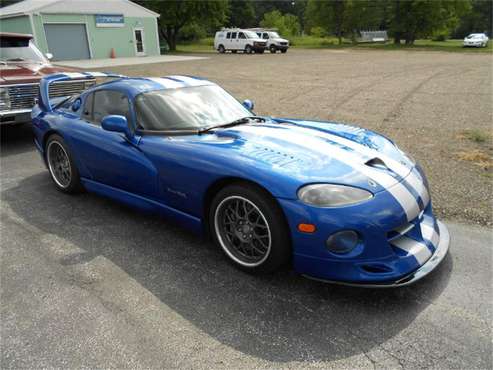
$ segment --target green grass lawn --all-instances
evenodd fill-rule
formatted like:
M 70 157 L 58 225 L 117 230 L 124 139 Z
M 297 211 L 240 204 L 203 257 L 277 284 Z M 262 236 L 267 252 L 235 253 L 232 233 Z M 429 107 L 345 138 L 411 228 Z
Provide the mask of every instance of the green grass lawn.
M 463 48 L 461 40 L 434 41 L 430 40 L 416 40 L 414 45 L 409 46 L 402 44 L 397 46 L 390 41 L 385 44 L 379 43 L 361 43 L 355 45 L 345 38 L 342 45 L 339 45 L 337 38 L 333 37 L 298 36 L 289 38 L 291 43 L 291 48 L 310 49 L 316 49 L 320 48 L 331 49 L 349 48 L 360 49 L 395 50 L 418 50 L 458 52 L 487 53 L 493 52 L 493 42 L 489 42 L 487 48 Z M 206 38 L 190 43 L 181 44 L 177 46 L 177 51 L 192 53 L 215 52 L 213 49 L 213 38 Z

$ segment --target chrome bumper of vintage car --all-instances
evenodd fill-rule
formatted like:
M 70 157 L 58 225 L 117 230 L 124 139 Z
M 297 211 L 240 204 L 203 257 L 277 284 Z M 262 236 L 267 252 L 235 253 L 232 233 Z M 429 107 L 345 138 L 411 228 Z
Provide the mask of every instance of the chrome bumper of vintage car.
M 326 280 L 312 277 L 307 275 L 302 275 L 310 279 L 335 284 L 367 288 L 389 288 L 406 286 L 414 283 L 423 278 L 434 270 L 442 261 L 445 257 L 449 249 L 450 241 L 450 235 L 446 226 L 442 222 L 437 221 L 438 229 L 439 227 L 440 240 L 432 256 L 419 268 L 410 274 L 395 281 L 372 283 L 356 283 Z
M 29 122 L 31 118 L 31 116 L 30 118 L 31 109 L 16 109 L 14 110 L 0 111 L 0 123 L 1 125 L 6 124 L 13 124 Z

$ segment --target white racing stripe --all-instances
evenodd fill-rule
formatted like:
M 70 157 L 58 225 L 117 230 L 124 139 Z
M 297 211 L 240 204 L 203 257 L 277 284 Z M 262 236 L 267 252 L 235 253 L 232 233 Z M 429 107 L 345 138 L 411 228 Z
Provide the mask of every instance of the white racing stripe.
M 159 84 L 165 88 L 171 88 L 169 89 L 178 88 L 182 88 L 186 86 L 186 84 L 173 80 L 166 78 L 162 78 L 158 77 L 156 78 L 150 77 L 146 79 L 148 79 Z
M 174 75 L 172 76 L 168 76 L 170 77 L 184 82 L 186 85 L 191 86 L 202 86 L 208 84 L 210 84 L 210 82 L 203 80 L 201 80 L 185 76 L 178 75 Z
M 431 242 L 434 247 L 436 248 L 440 239 L 438 234 L 433 227 L 433 226 L 429 225 L 422 221 L 421 226 L 421 231 L 423 238 Z
M 394 246 L 407 252 L 408 254 L 413 256 L 418 261 L 419 265 L 423 264 L 431 257 L 432 253 L 425 244 L 416 241 L 410 238 L 402 237 L 392 242 Z

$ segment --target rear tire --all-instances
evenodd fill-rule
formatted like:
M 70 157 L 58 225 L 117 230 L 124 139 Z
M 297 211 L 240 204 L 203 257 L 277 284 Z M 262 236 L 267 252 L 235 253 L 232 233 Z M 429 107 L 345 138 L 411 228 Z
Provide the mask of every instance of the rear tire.
M 288 263 L 291 257 L 291 247 L 289 229 L 280 206 L 265 190 L 249 184 L 237 183 L 226 187 L 219 191 L 212 201 L 209 213 L 210 232 L 216 244 L 222 249 L 226 256 L 236 267 L 251 273 L 260 273 L 271 272 Z
M 49 137 L 46 143 L 45 150 L 46 161 L 52 180 L 59 191 L 72 194 L 81 192 L 83 188 L 80 181 L 80 176 L 77 168 L 74 163 L 73 158 L 66 144 L 61 136 L 54 134 Z
M 219 53 L 224 54 L 225 52 L 226 51 L 224 46 L 223 45 L 219 45 L 218 50 Z

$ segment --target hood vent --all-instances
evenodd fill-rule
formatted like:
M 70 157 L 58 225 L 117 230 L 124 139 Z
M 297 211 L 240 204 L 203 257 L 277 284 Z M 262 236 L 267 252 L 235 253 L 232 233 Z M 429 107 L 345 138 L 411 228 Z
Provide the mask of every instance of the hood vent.
M 390 170 L 390 169 L 385 163 L 383 160 L 377 157 L 375 157 L 365 162 L 365 165 L 375 168 L 385 170 Z

